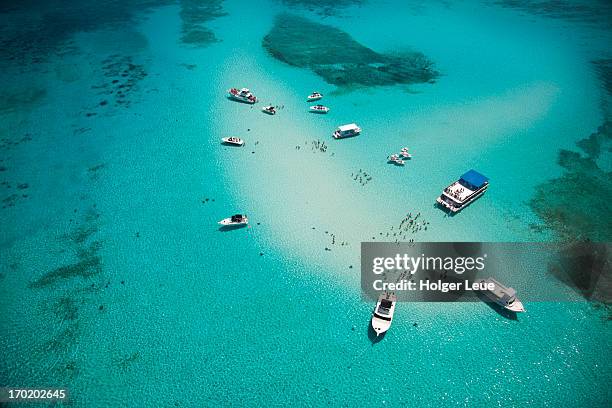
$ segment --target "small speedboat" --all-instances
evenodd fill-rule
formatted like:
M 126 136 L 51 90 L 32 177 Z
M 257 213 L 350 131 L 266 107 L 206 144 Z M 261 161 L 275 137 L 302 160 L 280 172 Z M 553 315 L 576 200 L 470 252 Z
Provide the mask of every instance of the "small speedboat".
M 257 98 L 252 94 L 248 88 L 236 89 L 238 88 L 232 88 L 228 90 L 228 96 L 232 99 L 242 102 L 246 103 L 253 104 L 257 102 Z
M 314 101 L 319 100 L 324 96 L 320 93 L 315 91 L 308 96 L 307 101 Z
M 248 219 L 247 215 L 237 214 L 227 218 L 225 218 L 217 223 L 223 226 L 230 226 L 247 225 L 248 223 Z
M 322 105 L 314 105 L 309 108 L 310 112 L 318 113 L 322 113 L 325 114 L 329 112 L 330 108 L 327 107 Z
M 241 139 L 236 137 L 224 137 L 226 138 L 222 138 L 222 142 L 226 144 L 234 145 L 239 146 L 243 146 L 245 142 Z
M 275 115 L 277 112 L 276 108 L 273 106 L 266 106 L 262 108 L 262 110 L 263 112 L 271 115 Z
M 394 313 L 397 297 L 393 294 L 384 293 L 379 296 L 376 307 L 372 316 L 371 325 L 376 333 L 377 337 L 386 332 L 390 328 Z
M 400 156 L 406 159 L 410 159 L 412 158 L 412 154 L 411 154 L 407 151 L 401 151 L 400 154 Z

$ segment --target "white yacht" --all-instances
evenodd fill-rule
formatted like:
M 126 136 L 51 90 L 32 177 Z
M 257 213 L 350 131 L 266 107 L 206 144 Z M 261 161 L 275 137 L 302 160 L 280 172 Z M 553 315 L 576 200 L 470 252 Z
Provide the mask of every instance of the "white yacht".
M 248 223 L 248 217 L 245 215 L 237 214 L 227 218 L 226 218 L 218 222 L 218 224 L 225 226 L 230 226 L 247 225 Z
M 329 112 L 330 108 L 327 107 L 322 105 L 314 105 L 309 108 L 310 112 L 318 113 L 322 113 L 325 114 Z
M 262 108 L 262 110 L 263 112 L 271 115 L 275 115 L 277 112 L 276 108 L 273 106 L 266 106 Z
M 356 136 L 360 134 L 362 130 L 354 123 L 350 124 L 344 125 L 338 127 L 332 134 L 334 138 L 338 139 Z
M 248 88 L 236 89 L 238 88 L 232 88 L 228 90 L 228 96 L 232 99 L 246 103 L 253 104 L 257 102 L 257 98 L 252 94 Z
M 456 213 L 470 204 L 484 193 L 488 187 L 489 183 L 489 179 L 483 175 L 474 170 L 470 170 L 462 175 L 460 179 L 444 189 L 443 193 L 436 200 L 439 204 L 454 213 Z
M 308 96 L 307 101 L 309 101 L 309 102 L 318 100 L 322 99 L 323 95 L 320 93 L 315 91 Z
M 485 279 L 481 279 L 478 283 L 484 284 L 488 284 L 492 283 L 494 285 L 494 289 L 490 290 L 484 290 L 481 292 L 487 296 L 487 297 L 506 309 L 513 312 L 525 312 L 523 304 L 516 296 L 516 292 L 513 288 L 504 286 L 493 278 L 489 278 Z
M 226 137 L 221 139 L 223 143 L 228 144 L 239 146 L 243 146 L 245 142 L 241 139 L 237 137 Z
M 396 295 L 391 293 L 384 293 L 379 296 L 375 310 L 372 316 L 371 324 L 377 336 L 378 336 L 386 332 L 391 326 L 397 299 Z

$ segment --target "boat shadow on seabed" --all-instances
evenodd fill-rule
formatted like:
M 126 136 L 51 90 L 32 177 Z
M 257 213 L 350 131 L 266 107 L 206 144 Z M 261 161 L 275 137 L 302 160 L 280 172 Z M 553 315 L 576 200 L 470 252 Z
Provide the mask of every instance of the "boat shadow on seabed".
M 224 225 L 219 227 L 218 230 L 221 232 L 227 232 L 240 229 L 245 228 L 249 225 L 246 224 L 241 224 L 237 225 Z
M 480 292 L 475 292 L 480 300 L 501 316 L 507 319 L 511 320 L 518 321 L 517 313 L 512 311 L 508 310 L 502 306 L 492 301 Z

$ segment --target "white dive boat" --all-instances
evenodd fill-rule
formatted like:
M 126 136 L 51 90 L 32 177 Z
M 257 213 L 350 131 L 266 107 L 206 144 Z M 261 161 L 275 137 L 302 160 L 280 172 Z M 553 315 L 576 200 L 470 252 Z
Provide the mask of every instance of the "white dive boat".
M 443 193 L 436 200 L 440 205 L 455 213 L 466 207 L 484 193 L 488 187 L 489 183 L 488 178 L 474 170 L 470 170 L 462 175 L 460 179 L 444 189 Z
M 307 101 L 314 101 L 319 100 L 324 96 L 320 93 L 315 91 L 308 96 Z
M 324 114 L 329 112 L 330 108 L 327 107 L 322 105 L 314 105 L 309 108 L 310 112 L 318 113 L 322 113 Z
M 263 112 L 271 115 L 275 115 L 277 112 L 276 108 L 273 106 L 266 106 L 262 108 L 262 110 Z
M 236 137 L 226 137 L 221 139 L 223 143 L 228 144 L 240 146 L 243 146 L 245 142 L 241 139 Z
M 401 156 L 406 159 L 410 159 L 412 158 L 412 154 L 409 153 L 407 147 L 403 147 L 400 152 L 400 156 Z
M 393 163 L 397 165 L 403 165 L 405 164 L 404 160 L 400 159 L 399 155 L 397 154 L 393 154 L 388 157 L 388 163 Z
M 246 225 L 248 224 L 248 217 L 245 215 L 237 214 L 227 218 L 226 218 L 218 222 L 218 224 L 225 226 L 229 226 Z
M 516 296 L 516 292 L 513 288 L 504 286 L 493 278 L 488 278 L 479 280 L 479 284 L 488 284 L 492 283 L 494 285 L 494 289 L 490 290 L 484 290 L 481 292 L 487 296 L 487 297 L 506 309 L 513 312 L 525 312 L 523 304 Z
M 338 127 L 332 134 L 334 138 L 338 139 L 356 136 L 360 134 L 362 130 L 354 123 L 350 124 L 344 125 Z
M 397 299 L 396 295 L 384 293 L 379 296 L 375 310 L 372 316 L 371 324 L 377 336 L 378 336 L 384 333 L 390 328 L 394 314 L 395 306 Z
M 248 88 L 236 89 L 238 88 L 232 88 L 228 90 L 228 96 L 232 99 L 246 103 L 253 104 L 257 102 L 257 98 L 252 94 Z

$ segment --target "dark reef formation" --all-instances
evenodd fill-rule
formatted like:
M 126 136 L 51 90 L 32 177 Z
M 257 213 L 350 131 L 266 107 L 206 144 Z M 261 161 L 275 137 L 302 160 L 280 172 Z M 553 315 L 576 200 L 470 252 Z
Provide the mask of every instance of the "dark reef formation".
M 494 4 L 504 7 L 516 9 L 526 13 L 571 21 L 593 23 L 603 25 L 609 28 L 612 20 L 612 3 L 608 0 L 594 0 L 582 1 L 560 0 L 495 0 Z
M 281 0 L 283 4 L 293 8 L 300 8 L 305 9 L 323 16 L 339 15 L 339 11 L 351 6 L 358 6 L 366 2 L 368 0 Z
M 182 34 L 181 41 L 186 44 L 199 47 L 208 45 L 208 44 L 219 41 L 211 30 L 204 24 L 216 18 L 221 17 L 226 15 L 222 7 L 223 0 L 202 1 L 196 0 L 180 0 L 181 10 L 180 14 L 182 21 Z
M 314 22 L 292 14 L 283 14 L 278 16 L 272 29 L 263 39 L 263 46 L 273 57 L 292 66 L 310 69 L 329 83 L 339 86 L 376 86 L 432 82 L 439 74 L 433 69 L 432 64 L 422 53 L 413 52 L 394 55 L 378 53 L 354 40 L 350 35 L 334 27 Z
M 158 7 L 180 3 L 181 9 L 180 16 L 183 24 L 181 41 L 189 44 L 200 46 L 217 41 L 212 31 L 205 27 L 206 23 L 224 14 L 221 7 L 223 0 L 200 1 L 196 0 L 129 0 L 108 2 L 93 0 L 70 1 L 58 0 L 41 1 L 37 0 L 5 0 L 0 3 L 0 61 L 12 61 L 24 66 L 46 62 L 51 57 L 60 56 L 67 52 L 74 52 L 73 36 L 80 32 L 89 32 L 124 25 L 134 24 L 148 12 Z
M 139 90 L 138 85 L 148 74 L 145 69 L 144 65 L 134 62 L 134 57 L 114 54 L 108 57 L 102 61 L 102 71 L 105 79 L 104 83 L 92 86 L 92 89 L 97 90 L 99 95 L 106 99 L 101 100 L 96 108 L 102 109 L 109 105 L 109 98 L 113 101 L 113 106 L 117 107 L 121 106 L 125 107 L 129 107 L 132 102 L 130 98 L 131 94 Z M 94 116 L 98 112 L 86 112 L 86 116 Z
M 562 176 L 548 181 L 538 186 L 534 197 L 530 202 L 531 208 L 544 222 L 547 227 L 553 230 L 562 241 L 576 241 L 589 240 L 599 242 L 606 242 L 612 240 L 612 206 L 609 199 L 612 195 L 612 174 L 606 166 L 600 167 L 600 162 L 604 161 L 610 164 L 610 154 L 612 150 L 612 122 L 607 121 L 594 133 L 587 138 L 580 140 L 577 144 L 584 153 L 566 150 L 560 150 L 558 163 L 564 170 Z

